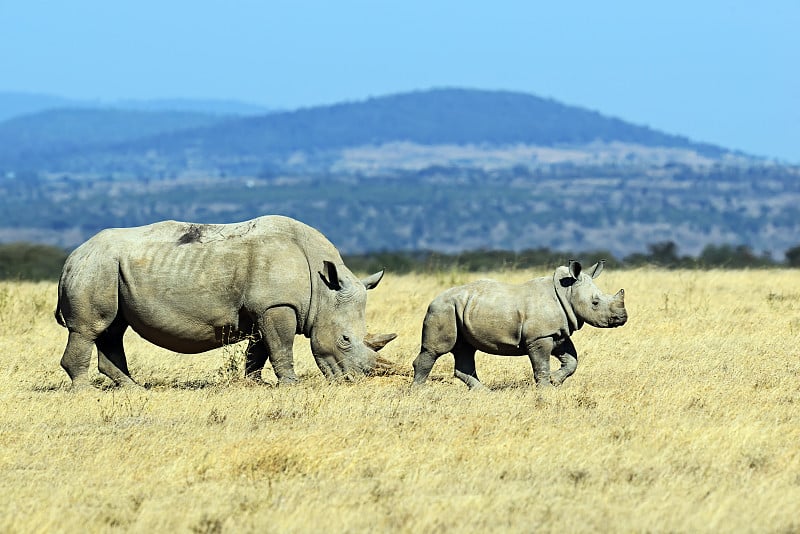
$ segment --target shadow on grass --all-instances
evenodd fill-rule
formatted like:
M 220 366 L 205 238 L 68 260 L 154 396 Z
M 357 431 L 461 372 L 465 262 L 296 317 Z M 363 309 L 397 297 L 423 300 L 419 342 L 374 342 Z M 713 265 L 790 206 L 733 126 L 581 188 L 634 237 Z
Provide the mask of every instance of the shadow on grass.
M 140 383 L 141 388 L 148 391 L 167 390 L 202 390 L 214 388 L 222 388 L 254 384 L 261 386 L 270 384 L 257 384 L 253 381 L 221 379 L 202 379 L 172 380 L 163 380 L 148 381 Z M 45 393 L 67 391 L 71 389 L 70 381 L 62 381 L 32 385 L 31 390 L 38 393 Z M 125 386 L 119 386 L 107 379 L 98 377 L 91 381 L 91 386 L 98 391 L 119 391 L 124 390 Z

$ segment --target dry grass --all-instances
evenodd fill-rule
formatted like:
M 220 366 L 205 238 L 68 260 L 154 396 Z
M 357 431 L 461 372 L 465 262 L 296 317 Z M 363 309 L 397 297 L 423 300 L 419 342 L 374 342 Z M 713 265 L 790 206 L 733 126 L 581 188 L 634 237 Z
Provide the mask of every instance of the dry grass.
M 57 364 L 67 335 L 52 319 L 56 288 L 51 284 L 0 283 L 0 400 L 0 532 L 52 531 L 301 532 L 416 531 L 799 532 L 800 520 L 800 275 L 797 271 L 677 272 L 641 270 L 605 273 L 597 283 L 610 292 L 624 286 L 631 320 L 624 328 L 607 331 L 587 327 L 574 336 L 581 358 L 577 373 L 559 390 L 536 392 L 527 359 L 478 355 L 478 373 L 492 392 L 471 392 L 452 376 L 452 356 L 442 357 L 427 388 L 409 393 L 409 376 L 381 376 L 349 384 L 327 385 L 309 355 L 307 342 L 298 337 L 295 362 L 303 383 L 295 387 L 256 387 L 237 379 L 242 349 L 231 348 L 200 356 L 172 355 L 129 335 L 127 342 L 132 374 L 150 387 L 143 391 L 100 390 L 74 394 L 64 389 L 68 379 Z M 417 353 L 422 319 L 428 302 L 441 289 L 474 278 L 458 272 L 433 276 L 390 276 L 370 295 L 368 321 L 373 330 L 400 333 L 383 354 L 408 367 Z M 520 281 L 532 273 L 493 273 L 493 277 Z

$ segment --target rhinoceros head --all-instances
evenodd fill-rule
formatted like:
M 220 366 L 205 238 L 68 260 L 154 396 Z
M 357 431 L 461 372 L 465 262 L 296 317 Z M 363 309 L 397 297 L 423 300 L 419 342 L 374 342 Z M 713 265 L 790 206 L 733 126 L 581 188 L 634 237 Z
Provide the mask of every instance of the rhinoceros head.
M 326 261 L 323 270 L 318 273 L 324 284 L 319 290 L 326 294 L 317 296 L 317 309 L 310 337 L 312 353 L 319 368 L 328 379 L 349 378 L 359 374 L 366 374 L 375 370 L 378 357 L 376 352 L 397 336 L 393 334 L 374 335 L 366 333 L 365 314 L 367 290 L 377 286 L 383 275 L 383 271 L 374 274 L 363 280 L 359 280 L 347 269 Z
M 573 330 L 580 328 L 584 322 L 596 327 L 606 328 L 622 326 L 627 320 L 627 312 L 624 305 L 624 293 L 622 289 L 614 295 L 606 295 L 595 285 L 594 281 L 603 271 L 604 261 L 597 262 L 585 271 L 579 261 L 570 261 L 568 267 L 559 267 L 555 273 L 554 280 L 558 296 L 564 306 L 568 319 Z

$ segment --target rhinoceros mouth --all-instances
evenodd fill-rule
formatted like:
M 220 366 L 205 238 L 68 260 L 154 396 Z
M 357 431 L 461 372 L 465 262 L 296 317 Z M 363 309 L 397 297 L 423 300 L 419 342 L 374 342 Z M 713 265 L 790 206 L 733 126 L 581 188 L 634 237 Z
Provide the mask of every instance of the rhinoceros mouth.
M 379 355 L 378 351 L 391 341 L 397 338 L 397 334 L 368 334 L 363 341 L 363 348 L 365 352 L 362 359 L 350 355 L 343 358 L 331 355 L 315 357 L 316 362 L 325 377 L 330 381 L 346 380 L 350 381 L 363 376 L 376 376 L 390 374 L 397 374 L 399 370 L 395 363 Z
M 622 326 L 626 323 L 628 318 L 626 313 L 625 314 L 612 317 L 609 322 L 609 327 L 614 328 Z

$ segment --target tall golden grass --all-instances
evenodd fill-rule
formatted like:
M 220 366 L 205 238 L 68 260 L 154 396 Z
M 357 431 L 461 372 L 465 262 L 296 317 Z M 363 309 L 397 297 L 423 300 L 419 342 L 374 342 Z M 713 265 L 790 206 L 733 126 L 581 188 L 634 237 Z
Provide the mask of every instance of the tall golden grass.
M 126 339 L 131 372 L 148 390 L 114 390 L 97 375 L 97 391 L 71 392 L 59 363 L 67 333 L 54 322 L 55 284 L 0 283 L 0 532 L 168 531 L 179 532 L 549 531 L 570 532 L 800 532 L 800 272 L 789 270 L 674 272 L 646 269 L 607 272 L 596 282 L 610 293 L 624 286 L 630 321 L 615 331 L 584 328 L 573 337 L 579 352 L 579 369 L 560 389 L 536 391 L 528 359 L 477 355 L 478 374 L 491 392 L 471 392 L 452 376 L 452 356 L 441 357 L 426 388 L 409 392 L 410 375 L 379 376 L 347 384 L 327 384 L 313 362 L 306 341 L 298 337 L 294 356 L 302 384 L 292 387 L 254 386 L 242 379 L 242 347 L 235 346 L 198 356 L 172 355 L 129 334 Z M 409 370 L 416 355 L 425 307 L 440 290 L 476 277 L 456 272 L 435 275 L 387 276 L 368 302 L 368 325 L 372 331 L 399 333 L 383 354 Z M 489 272 L 489 276 L 515 282 L 546 272 Z

